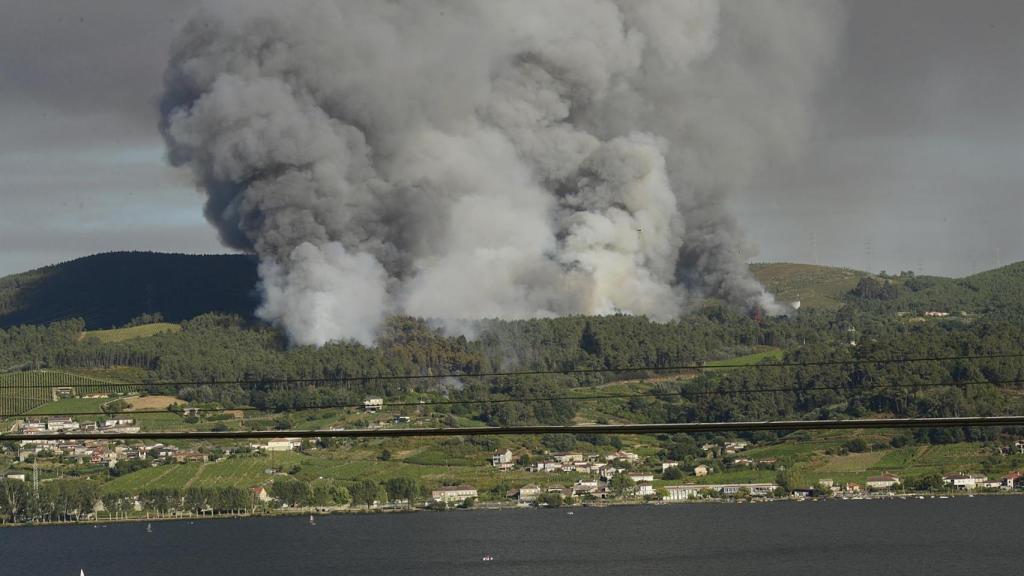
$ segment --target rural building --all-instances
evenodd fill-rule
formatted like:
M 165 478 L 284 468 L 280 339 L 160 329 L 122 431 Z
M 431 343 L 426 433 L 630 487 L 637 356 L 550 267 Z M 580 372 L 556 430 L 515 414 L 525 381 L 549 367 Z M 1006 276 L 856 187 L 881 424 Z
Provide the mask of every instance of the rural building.
M 569 463 L 584 462 L 585 460 L 583 454 L 578 452 L 556 452 L 551 455 L 555 460 L 561 463 Z
M 477 490 L 473 487 L 468 485 L 460 485 L 458 486 L 451 486 L 432 491 L 432 499 L 439 502 L 461 502 L 468 498 L 478 498 Z
M 20 426 L 20 431 L 27 433 L 44 432 L 47 428 L 47 424 L 45 421 L 37 419 L 26 419 Z
M 630 473 L 626 475 L 635 483 L 648 482 L 654 482 L 654 475 L 651 473 Z
M 618 451 L 613 453 L 606 456 L 605 459 L 609 461 L 614 460 L 621 460 L 633 463 L 639 461 L 639 456 L 634 453 L 626 451 Z
M 296 450 L 301 447 L 301 439 L 297 438 L 275 438 L 270 440 L 265 444 L 254 444 L 250 446 L 254 449 L 272 452 L 282 451 L 281 452 Z
M 53 397 L 55 401 L 60 399 L 73 398 L 75 394 L 74 388 L 68 387 L 57 387 L 53 389 Z
M 497 452 L 491 456 L 492 466 L 503 470 L 511 469 L 513 466 L 513 452 L 509 449 L 507 449 L 503 452 Z
M 116 418 L 114 419 L 108 419 L 103 422 L 102 427 L 105 428 L 112 428 L 126 426 L 131 426 L 135 424 L 135 420 L 128 418 Z
M 254 500 L 259 503 L 263 503 L 270 502 L 271 499 L 267 491 L 264 487 L 260 486 L 254 486 L 250 488 L 250 492 Z
M 679 462 L 675 461 L 667 461 L 661 463 L 662 473 L 671 468 L 679 468 Z
M 734 441 L 732 442 L 728 442 L 724 444 L 724 454 L 734 454 L 747 448 L 749 443 L 745 441 Z
M 710 473 L 712 469 L 705 465 L 701 464 L 701 465 L 696 466 L 693 470 L 694 475 L 699 477 L 706 476 Z
M 79 423 L 75 421 L 69 416 L 52 416 L 47 419 L 46 428 L 49 431 L 67 431 L 78 430 L 80 427 Z
M 982 475 L 968 474 L 949 474 L 943 476 L 943 480 L 944 484 L 951 486 L 955 489 L 966 490 L 973 490 L 979 487 L 979 484 L 986 482 L 988 478 Z
M 530 502 L 535 501 L 542 492 L 541 488 L 535 484 L 528 484 L 514 491 L 513 496 L 520 502 Z
M 888 489 L 900 484 L 900 479 L 894 475 L 888 474 L 884 474 L 879 476 L 867 477 L 866 484 L 869 489 Z
M 657 494 L 652 484 L 645 482 L 636 485 L 634 492 L 635 496 L 640 497 L 653 497 Z
M 574 496 L 578 496 L 590 494 L 595 494 L 601 486 L 599 482 L 591 480 L 579 480 L 571 487 L 572 495 Z
M 375 413 L 379 411 L 383 408 L 383 399 L 381 398 L 375 397 L 366 399 L 363 404 L 364 411 L 370 413 Z
M 1024 475 L 1019 471 L 1013 471 L 1001 479 L 1001 487 L 1004 489 L 1011 490 L 1017 488 L 1024 488 Z
M 5 476 L 7 480 L 22 481 L 22 482 L 26 481 L 26 474 L 20 473 L 12 473 Z
M 732 496 L 744 491 L 752 496 L 762 497 L 772 495 L 779 486 L 772 483 L 738 483 L 736 484 L 688 484 L 663 487 L 667 492 L 666 501 L 682 501 L 701 497 L 703 492 L 717 492 L 723 495 Z

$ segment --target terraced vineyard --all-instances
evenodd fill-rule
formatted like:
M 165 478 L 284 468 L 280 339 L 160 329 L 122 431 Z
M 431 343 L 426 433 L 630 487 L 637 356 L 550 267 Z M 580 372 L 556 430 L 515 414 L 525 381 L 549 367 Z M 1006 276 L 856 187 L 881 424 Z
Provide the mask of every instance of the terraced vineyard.
M 72 387 L 79 395 L 126 392 L 132 389 L 119 383 L 66 372 L 46 370 L 18 372 L 0 374 L 0 414 L 21 414 L 48 403 L 54 401 L 54 387 Z

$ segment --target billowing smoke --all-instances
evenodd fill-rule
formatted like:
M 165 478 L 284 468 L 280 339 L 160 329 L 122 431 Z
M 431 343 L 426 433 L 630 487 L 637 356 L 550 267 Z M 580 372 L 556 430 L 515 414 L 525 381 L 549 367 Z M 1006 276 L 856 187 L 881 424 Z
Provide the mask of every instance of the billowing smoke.
M 338 338 L 371 343 L 384 316 L 396 312 L 449 321 L 623 312 L 670 320 L 708 295 L 780 311 L 744 265 L 751 252 L 723 203 L 727 192 L 754 185 L 759 165 L 797 155 L 807 132 L 809 101 L 832 56 L 841 18 L 836 6 L 824 0 L 725 2 L 710 0 L 316 0 L 289 2 L 243 0 L 212 3 L 192 18 L 173 46 L 162 103 L 162 127 L 172 163 L 189 166 L 207 196 L 206 214 L 228 246 L 259 254 L 264 302 L 258 314 L 282 326 L 296 344 L 320 344 Z

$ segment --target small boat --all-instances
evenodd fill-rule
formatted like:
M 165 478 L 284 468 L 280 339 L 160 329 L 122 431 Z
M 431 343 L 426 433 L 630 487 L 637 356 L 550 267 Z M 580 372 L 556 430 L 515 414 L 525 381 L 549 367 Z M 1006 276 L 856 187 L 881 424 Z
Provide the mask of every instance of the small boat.
M 317 524 L 313 515 L 310 515 L 309 518 L 309 523 L 311 526 L 315 526 Z
M 575 514 L 574 513 L 573 511 L 569 511 L 568 513 L 567 511 L 567 515 L 571 516 Z
M 148 523 L 146 528 L 146 532 L 148 533 L 152 533 L 152 527 L 151 523 Z
M 486 555 L 482 557 L 482 561 L 486 561 L 485 562 L 494 560 L 494 557 L 491 555 Z

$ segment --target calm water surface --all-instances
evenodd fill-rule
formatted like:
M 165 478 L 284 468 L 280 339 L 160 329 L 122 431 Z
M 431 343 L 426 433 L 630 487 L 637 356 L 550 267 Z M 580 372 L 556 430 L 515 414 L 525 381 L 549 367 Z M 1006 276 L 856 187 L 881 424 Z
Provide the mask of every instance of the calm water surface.
M 706 504 L 620 507 L 602 509 L 518 510 L 319 517 L 314 527 L 304 518 L 273 518 L 153 523 L 153 533 L 146 533 L 145 524 L 0 529 L 0 574 L 77 575 L 82 568 L 87 576 L 128 575 L 256 576 L 265 575 L 420 575 L 585 575 L 589 576 L 657 574 L 746 575 L 985 574 L 1019 574 L 1024 568 L 1024 497 L 982 497 L 939 500 L 847 501 L 729 505 Z M 482 556 L 491 554 L 496 560 L 483 563 Z

